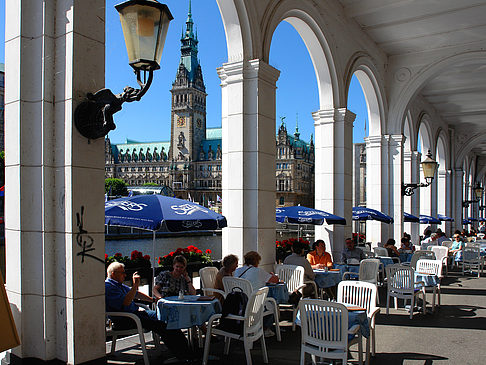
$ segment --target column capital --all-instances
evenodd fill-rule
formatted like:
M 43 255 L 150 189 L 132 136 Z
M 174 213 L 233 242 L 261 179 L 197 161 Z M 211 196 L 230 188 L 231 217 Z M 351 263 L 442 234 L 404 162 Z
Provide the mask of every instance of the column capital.
M 312 113 L 312 116 L 315 122 L 315 126 L 316 126 L 337 122 L 353 123 L 357 115 L 350 111 L 346 108 L 333 108 L 331 109 L 322 109 Z
M 398 135 L 385 135 L 384 138 L 386 138 L 389 142 L 391 147 L 392 146 L 403 146 L 405 142 L 406 138 L 405 136 L 401 134 L 396 134 Z
M 255 60 L 244 61 L 240 61 L 229 63 L 224 63 L 221 67 L 217 68 L 217 72 L 222 82 L 222 87 L 232 83 L 240 82 L 245 78 L 255 78 L 259 77 L 264 80 L 275 85 L 280 75 L 280 71 L 259 59 L 253 59 Z
M 364 138 L 365 142 L 367 146 L 368 147 L 381 146 L 384 140 L 384 136 L 380 135 L 372 135 L 374 136 L 369 136 Z

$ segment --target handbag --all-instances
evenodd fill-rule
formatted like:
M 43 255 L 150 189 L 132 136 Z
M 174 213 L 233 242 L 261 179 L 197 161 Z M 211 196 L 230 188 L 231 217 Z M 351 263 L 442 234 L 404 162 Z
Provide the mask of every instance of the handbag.
M 289 296 L 288 303 L 293 305 L 293 306 L 297 307 L 299 302 L 302 297 L 302 294 L 299 292 L 301 291 L 293 291 Z

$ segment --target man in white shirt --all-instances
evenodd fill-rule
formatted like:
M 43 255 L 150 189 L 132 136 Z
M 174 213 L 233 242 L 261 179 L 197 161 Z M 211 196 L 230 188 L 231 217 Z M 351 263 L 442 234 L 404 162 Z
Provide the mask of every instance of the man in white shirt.
M 278 283 L 279 279 L 277 276 L 272 273 L 269 273 L 262 269 L 257 267 L 261 260 L 261 256 L 255 251 L 250 251 L 244 255 L 244 265 L 236 269 L 234 273 L 234 277 L 239 277 L 243 278 L 247 280 L 252 284 L 252 288 L 254 291 L 266 285 L 266 283 Z

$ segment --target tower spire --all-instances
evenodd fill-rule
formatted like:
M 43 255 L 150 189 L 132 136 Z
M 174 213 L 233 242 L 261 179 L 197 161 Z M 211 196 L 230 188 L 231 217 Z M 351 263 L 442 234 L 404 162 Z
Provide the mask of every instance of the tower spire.
M 301 138 L 300 137 L 300 134 L 298 126 L 298 113 L 296 113 L 296 128 L 294 133 L 294 137 L 297 139 Z

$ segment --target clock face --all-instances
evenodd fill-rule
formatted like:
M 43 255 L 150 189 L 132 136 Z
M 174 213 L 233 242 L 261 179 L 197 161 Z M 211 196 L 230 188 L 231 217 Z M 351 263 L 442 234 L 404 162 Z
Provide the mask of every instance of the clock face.
M 180 116 L 177 119 L 177 127 L 185 127 L 186 124 L 185 119 L 184 117 Z
M 197 128 L 202 128 L 202 121 L 201 119 L 197 119 L 196 124 Z

